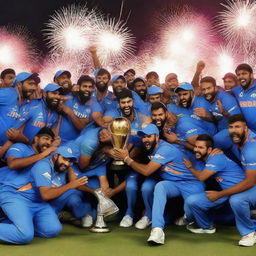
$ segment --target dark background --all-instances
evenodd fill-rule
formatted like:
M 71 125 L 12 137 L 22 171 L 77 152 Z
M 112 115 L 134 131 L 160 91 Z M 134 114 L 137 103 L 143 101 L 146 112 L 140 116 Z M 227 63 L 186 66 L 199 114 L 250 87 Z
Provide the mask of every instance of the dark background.
M 0 0 L 0 26 L 4 26 L 10 24 L 23 25 L 27 27 L 37 42 L 37 47 L 45 53 L 48 51 L 43 38 L 41 30 L 45 27 L 45 25 L 54 11 L 64 6 L 75 3 L 86 3 L 89 8 L 94 8 L 96 7 L 105 14 L 108 14 L 112 17 L 118 18 L 122 1 L 120 0 L 89 0 L 87 1 L 65 0 Z M 154 17 L 164 11 L 169 5 L 184 4 L 189 4 L 198 12 L 212 18 L 221 10 L 221 1 L 213 0 L 124 0 L 124 9 L 122 17 L 125 21 L 130 11 L 132 12 L 128 20 L 127 25 L 136 38 L 137 46 L 139 46 L 152 33 L 154 33 L 152 29 L 152 23 L 154 23 Z

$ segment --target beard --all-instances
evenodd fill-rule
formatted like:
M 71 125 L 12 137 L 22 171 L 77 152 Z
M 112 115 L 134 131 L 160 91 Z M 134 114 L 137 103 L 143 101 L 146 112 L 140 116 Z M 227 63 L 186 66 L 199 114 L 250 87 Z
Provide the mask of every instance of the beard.
M 119 93 L 123 90 L 123 87 L 122 86 L 118 86 L 114 88 L 113 86 L 113 91 L 116 97 L 118 94 Z
M 41 145 L 38 144 L 35 146 L 38 152 L 41 153 L 46 149 L 50 147 L 50 145 L 49 144 L 45 144 Z
M 46 96 L 45 100 L 47 107 L 51 110 L 57 110 L 60 102 L 60 100 L 54 101 L 56 100 L 50 99 L 47 97 Z
M 212 94 L 207 94 L 204 96 L 207 101 L 212 102 L 214 99 L 216 95 L 216 93 L 210 93 Z
M 203 160 L 207 155 L 207 153 L 203 154 L 199 153 L 201 152 L 194 151 L 195 157 L 196 155 L 196 160 Z
M 189 108 L 191 106 L 192 102 L 192 98 L 191 96 L 189 100 L 184 100 L 178 104 L 182 107 Z M 184 106 L 182 102 L 186 103 L 185 106 Z
M 244 86 L 242 85 L 243 90 L 247 90 L 250 86 L 251 84 L 251 80 L 249 80 L 248 83 L 247 82 Z
M 240 134 L 233 132 L 234 133 L 230 133 L 230 136 L 232 140 L 235 144 L 242 145 L 245 139 L 245 132 L 244 132 L 241 134 Z
M 91 92 L 87 92 L 86 95 L 84 92 L 80 91 L 78 93 L 78 98 L 81 104 L 85 104 L 91 97 Z
M 96 87 L 98 91 L 103 92 L 107 90 L 108 86 L 108 84 L 103 82 L 96 82 Z
M 54 169 L 55 171 L 60 173 L 66 171 L 64 170 L 68 170 L 66 169 L 69 167 L 64 164 L 60 164 L 59 161 L 59 155 L 58 157 L 54 163 Z
M 143 101 L 145 101 L 147 93 L 147 90 L 142 90 L 144 89 L 138 91 L 134 91 L 141 97 Z
M 157 143 L 156 140 L 156 138 L 152 143 L 146 142 L 148 143 L 143 143 L 142 150 L 142 152 L 146 154 L 147 155 L 151 155 L 153 152 L 155 148 Z M 150 147 L 151 148 L 147 148 L 146 145 L 149 145 Z
M 24 99 L 29 99 L 34 92 L 36 90 L 26 90 L 22 89 L 22 95 Z
M 166 120 L 153 120 L 152 123 L 156 125 L 160 132 L 163 130 Z
M 131 107 L 124 107 L 126 108 L 122 108 L 121 111 L 124 116 L 127 117 L 131 116 L 133 112 L 133 108 Z

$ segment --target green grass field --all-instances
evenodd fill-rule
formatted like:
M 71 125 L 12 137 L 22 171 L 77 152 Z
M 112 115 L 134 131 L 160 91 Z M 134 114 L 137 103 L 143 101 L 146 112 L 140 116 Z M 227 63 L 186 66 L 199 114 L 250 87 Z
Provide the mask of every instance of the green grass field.
M 238 246 L 237 243 L 240 237 L 235 227 L 224 226 L 220 226 L 215 234 L 210 235 L 206 234 L 205 235 L 193 234 L 188 231 L 183 227 L 168 226 L 165 231 L 166 235 L 166 243 L 162 246 L 153 247 L 148 245 L 146 241 L 149 235 L 150 229 L 142 230 L 138 230 L 134 228 L 119 228 L 117 222 L 108 224 L 112 230 L 112 233 L 102 234 L 98 234 L 90 233 L 88 229 L 84 229 L 67 224 L 64 224 L 62 233 L 57 238 L 49 239 L 35 238 L 30 245 L 14 245 L 0 244 L 0 256 L 10 256 L 14 255 L 21 256 L 65 256 L 69 255 L 80 256 L 116 256 L 114 255 L 123 256 L 152 256 L 205 256 L 251 256 L 256 255 L 256 246 L 248 248 Z

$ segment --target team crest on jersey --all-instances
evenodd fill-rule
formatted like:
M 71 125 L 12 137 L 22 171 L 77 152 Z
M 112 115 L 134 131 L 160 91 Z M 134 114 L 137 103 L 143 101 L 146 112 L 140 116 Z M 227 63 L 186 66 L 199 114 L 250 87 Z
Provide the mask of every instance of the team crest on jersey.
M 73 108 L 78 109 L 78 104 L 76 102 L 73 106 Z
M 242 92 L 240 92 L 239 97 L 243 97 L 244 93 Z
M 256 93 L 254 93 L 249 96 L 255 98 L 256 98 Z
M 46 179 L 51 180 L 51 176 L 49 172 L 46 172 L 42 174 Z

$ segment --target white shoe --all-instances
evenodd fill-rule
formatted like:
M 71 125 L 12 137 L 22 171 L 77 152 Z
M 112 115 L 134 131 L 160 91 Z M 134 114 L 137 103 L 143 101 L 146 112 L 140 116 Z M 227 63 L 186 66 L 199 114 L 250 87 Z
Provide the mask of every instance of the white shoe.
M 185 215 L 175 220 L 174 224 L 178 226 L 184 226 L 189 224 L 187 220 L 186 221 L 186 216 Z
M 93 219 L 91 215 L 87 214 L 81 219 L 81 223 L 82 227 L 91 227 L 93 224 Z
M 241 246 L 245 246 L 248 247 L 253 246 L 256 242 L 256 237 L 255 232 L 253 232 L 249 234 L 242 237 L 242 238 L 239 242 L 238 244 Z
M 186 226 L 187 229 L 193 233 L 200 234 L 212 234 L 216 232 L 216 228 L 213 226 L 209 228 L 204 228 L 206 229 L 197 226 L 194 222 L 191 223 Z
M 165 240 L 165 235 L 162 229 L 158 227 L 151 229 L 151 231 L 150 236 L 147 241 L 149 244 L 156 245 L 163 245 Z
M 125 215 L 127 216 L 124 216 L 119 225 L 121 227 L 131 227 L 133 224 L 133 217 L 132 219 L 129 215 Z
M 146 216 L 143 216 L 135 225 L 136 228 L 139 229 L 146 229 L 151 223 L 150 219 Z

